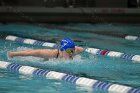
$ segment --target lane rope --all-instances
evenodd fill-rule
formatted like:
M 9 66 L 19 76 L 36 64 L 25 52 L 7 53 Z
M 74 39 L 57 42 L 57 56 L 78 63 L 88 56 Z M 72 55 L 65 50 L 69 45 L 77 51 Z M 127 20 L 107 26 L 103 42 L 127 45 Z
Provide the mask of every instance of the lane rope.
M 3 61 L 0 61 L 0 68 L 3 69 L 19 73 L 19 74 L 30 75 L 36 76 L 43 77 L 50 79 L 62 80 L 68 82 L 78 85 L 83 86 L 90 87 L 94 89 L 97 89 L 110 92 L 111 93 L 113 92 L 118 93 L 140 93 L 140 88 L 135 88 L 123 85 L 110 83 L 108 82 L 101 81 L 87 78 L 83 77 L 80 77 L 64 73 L 53 71 L 46 70 L 42 69 L 29 66 L 24 66 L 14 63 L 7 62 Z

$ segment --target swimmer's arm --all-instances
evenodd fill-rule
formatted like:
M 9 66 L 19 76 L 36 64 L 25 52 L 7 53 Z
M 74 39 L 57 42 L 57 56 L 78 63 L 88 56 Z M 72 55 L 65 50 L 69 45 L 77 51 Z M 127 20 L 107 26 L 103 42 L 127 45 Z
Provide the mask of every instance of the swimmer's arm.
M 55 56 L 55 54 L 53 50 L 41 49 L 37 50 L 27 50 L 15 52 L 10 52 L 7 54 L 11 57 L 20 56 L 32 56 L 45 58 L 46 57 L 50 58 L 51 57 Z

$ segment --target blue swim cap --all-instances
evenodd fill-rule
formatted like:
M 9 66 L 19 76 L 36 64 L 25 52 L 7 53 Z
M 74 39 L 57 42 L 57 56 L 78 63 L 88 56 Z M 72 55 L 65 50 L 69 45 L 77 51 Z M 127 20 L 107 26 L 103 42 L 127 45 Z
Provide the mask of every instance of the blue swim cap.
M 60 43 L 60 50 L 63 51 L 69 48 L 75 48 L 75 45 L 73 41 L 69 38 L 64 38 Z

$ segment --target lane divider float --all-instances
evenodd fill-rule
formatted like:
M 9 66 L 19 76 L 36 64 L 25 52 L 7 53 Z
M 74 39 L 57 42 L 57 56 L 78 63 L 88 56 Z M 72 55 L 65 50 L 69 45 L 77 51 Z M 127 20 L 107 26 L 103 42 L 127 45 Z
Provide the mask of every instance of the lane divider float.
M 114 92 L 117 93 L 140 93 L 140 88 L 135 88 L 123 85 L 109 83 L 107 82 L 96 80 L 83 77 L 79 77 L 72 75 L 64 73 L 53 71 L 46 70 L 33 67 L 29 66 L 24 66 L 14 63 L 6 62 L 4 61 L 0 61 L 0 68 L 3 69 L 13 71 L 21 74 L 30 75 L 36 76 L 43 77 L 50 79 L 62 80 L 68 82 L 78 85 L 89 87 L 90 87 L 94 89 L 98 89 L 104 91 L 106 91 L 110 93 Z
M 124 37 L 126 38 L 124 39 L 131 40 L 140 40 L 140 36 L 136 36 L 128 35 Z
M 105 50 L 94 48 L 86 48 L 85 51 L 93 54 L 96 55 L 106 56 L 120 58 L 125 59 L 137 62 L 138 63 L 140 63 L 140 55 L 136 55 L 128 54 L 120 52 L 113 51 Z M 57 46 L 57 44 L 53 43 L 46 42 L 42 41 L 35 40 L 33 39 L 23 38 L 11 35 L 9 35 L 1 34 L 0 37 L 1 38 L 3 39 L 12 41 L 20 43 L 28 44 L 42 46 L 53 47 L 53 48 Z

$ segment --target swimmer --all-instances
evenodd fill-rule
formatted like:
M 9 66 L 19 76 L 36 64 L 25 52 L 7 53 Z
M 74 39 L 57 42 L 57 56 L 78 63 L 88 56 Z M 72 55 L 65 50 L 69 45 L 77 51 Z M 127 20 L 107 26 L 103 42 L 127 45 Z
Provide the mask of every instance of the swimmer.
M 15 52 L 8 52 L 8 56 L 12 58 L 16 56 L 29 56 L 40 57 L 45 59 L 52 58 L 62 58 L 69 59 L 73 59 L 74 56 L 84 51 L 85 49 L 81 47 L 75 46 L 75 43 L 69 38 L 64 38 L 60 43 L 60 48 L 58 49 L 42 49 L 30 50 L 26 50 Z

